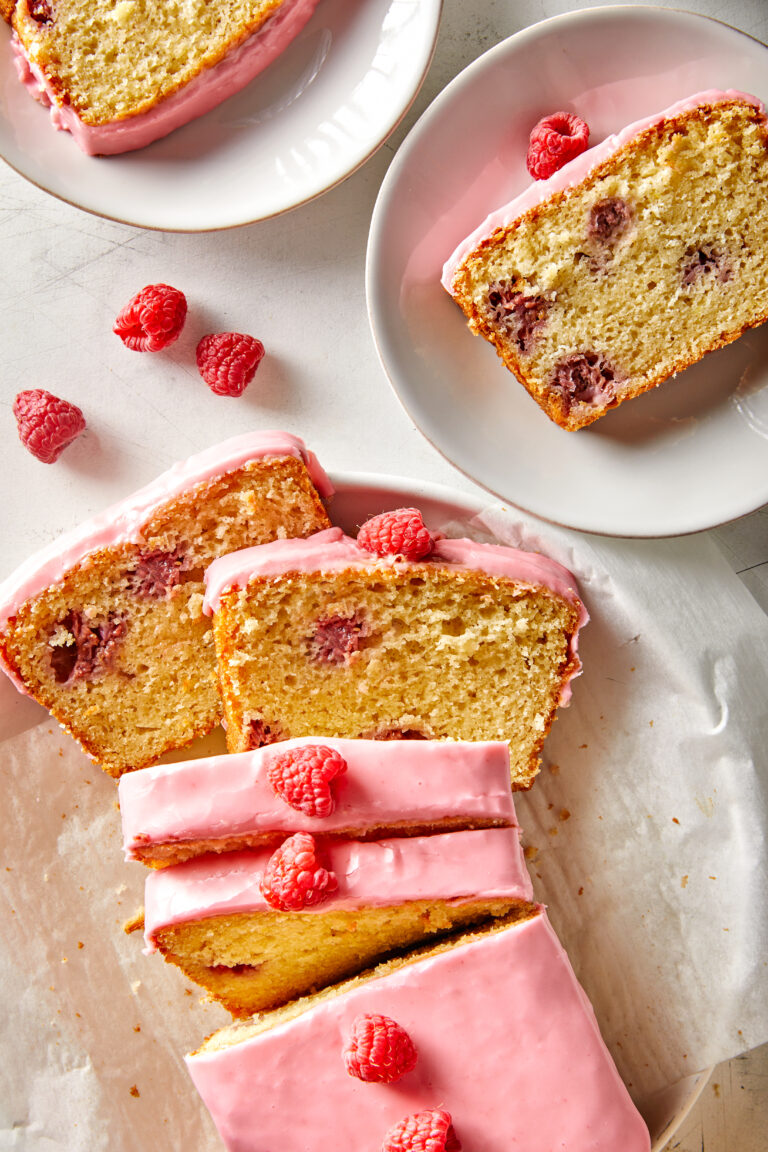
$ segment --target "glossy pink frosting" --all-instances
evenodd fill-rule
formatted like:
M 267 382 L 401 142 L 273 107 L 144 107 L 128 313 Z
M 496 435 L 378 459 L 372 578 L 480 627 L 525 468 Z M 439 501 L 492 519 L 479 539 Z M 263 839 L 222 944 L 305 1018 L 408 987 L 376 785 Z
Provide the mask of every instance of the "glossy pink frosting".
M 457 269 L 478 244 L 490 236 L 498 229 L 507 227 L 529 210 L 555 194 L 580 183 L 590 171 L 644 132 L 665 120 L 701 106 L 737 100 L 746 102 L 766 113 L 761 101 L 751 95 L 734 90 L 725 91 L 714 89 L 698 93 L 675 103 L 661 112 L 638 120 L 573 159 L 546 180 L 535 181 L 519 195 L 505 205 L 494 211 L 468 236 L 459 244 L 444 265 L 441 282 L 450 293 Z
M 141 148 L 207 112 L 244 87 L 279 56 L 299 33 L 310 18 L 319 0 L 285 0 L 280 9 L 260 29 L 231 51 L 216 64 L 200 73 L 181 89 L 171 94 L 147 112 L 95 126 L 85 124 L 70 105 L 61 105 L 42 71 L 29 56 L 14 32 L 12 42 L 19 78 L 33 97 L 50 109 L 51 122 L 56 129 L 69 131 L 81 149 L 89 155 L 112 155 Z
M 444 833 L 417 837 L 359 841 L 331 839 L 319 842 L 321 864 L 336 874 L 338 889 L 320 903 L 304 910 L 318 915 L 331 910 L 351 910 L 427 899 L 460 901 L 475 897 L 532 899 L 532 887 L 524 860 L 518 827 Z M 148 950 L 154 950 L 154 938 L 160 929 L 179 923 L 220 915 L 270 910 L 259 889 L 259 881 L 273 851 L 266 849 L 203 856 L 148 874 L 145 885 L 145 938 Z
M 281 540 L 228 554 L 214 561 L 206 571 L 204 611 L 212 615 L 218 608 L 221 596 L 232 589 L 245 587 L 251 578 L 283 575 L 288 572 L 338 572 L 350 569 L 372 569 L 389 566 L 404 571 L 415 564 L 394 556 L 378 557 L 364 550 L 337 526 L 314 534 L 304 539 Z M 570 680 L 581 670 L 578 658 L 578 629 L 590 619 L 580 598 L 573 575 L 561 565 L 545 556 L 505 546 L 476 542 L 467 538 L 451 539 L 442 537 L 437 539 L 434 550 L 427 560 L 414 563 L 481 571 L 489 575 L 507 578 L 524 585 L 548 588 L 579 609 L 579 622 L 570 641 L 572 675 L 561 691 L 560 704 L 566 704 L 570 698 Z
M 408 821 L 419 824 L 454 817 L 503 821 L 516 826 L 510 779 L 508 746 L 502 742 L 371 741 L 321 737 L 300 737 L 247 752 L 152 767 L 122 776 L 118 789 L 126 859 L 136 858 L 138 849 L 157 844 L 271 832 L 287 836 L 298 831 L 326 834 L 346 829 L 360 830 Z M 291 807 L 275 793 L 268 779 L 269 766 L 279 754 L 294 748 L 319 744 L 335 748 L 347 762 L 347 771 L 333 782 L 334 812 L 323 818 L 308 816 Z
M 230 1152 L 309 1152 L 329 1142 L 340 1152 L 380 1149 L 386 1132 L 405 1116 L 429 1108 L 447 1109 L 464 1152 L 648 1152 L 651 1141 L 603 1042 L 590 1005 L 543 911 L 529 920 L 369 980 L 339 996 L 327 998 L 297 1018 L 216 1052 L 199 1052 L 186 1058 L 189 1072 Z M 419 1054 L 415 1069 L 393 1085 L 364 1083 L 346 1073 L 341 1052 L 357 1016 L 382 1013 L 406 1029 Z
M 236 436 L 175 465 L 147 486 L 64 535 L 28 559 L 0 585 L 0 631 L 26 601 L 62 579 L 66 572 L 92 552 L 119 544 L 140 542 L 143 525 L 162 504 L 199 484 L 241 467 L 249 461 L 271 457 L 292 456 L 303 460 L 320 495 L 325 499 L 332 494 L 333 488 L 317 459 L 300 438 L 280 431 L 255 431 Z M 24 690 L 15 676 L 4 666 L 6 672 L 20 690 Z

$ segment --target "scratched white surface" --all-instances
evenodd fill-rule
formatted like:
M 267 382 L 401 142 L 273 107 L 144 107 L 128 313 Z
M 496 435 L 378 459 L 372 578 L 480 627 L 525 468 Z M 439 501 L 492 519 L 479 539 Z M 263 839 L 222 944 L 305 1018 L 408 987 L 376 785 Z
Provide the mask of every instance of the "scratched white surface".
M 174 460 L 249 426 L 282 427 L 305 437 L 329 470 L 381 472 L 440 482 L 465 491 L 478 491 L 428 445 L 404 414 L 384 378 L 369 333 L 365 304 L 363 266 L 369 219 L 381 180 L 408 128 L 447 81 L 489 46 L 529 24 L 572 8 L 562 0 L 446 0 L 434 62 L 415 105 L 393 137 L 360 171 L 324 197 L 285 216 L 225 234 L 189 236 L 142 231 L 104 221 L 55 200 L 0 164 L 0 468 L 4 496 L 0 509 L 0 577 L 59 532 L 147 481 Z M 765 1152 L 768 1126 L 768 1045 L 720 1067 L 669 1147 L 685 1152 Z M 118 309 L 143 284 L 164 279 L 187 292 L 190 318 L 179 344 L 154 358 L 128 353 L 110 331 Z M 78 403 L 87 415 L 89 431 L 49 469 L 29 457 L 16 441 L 10 403 L 20 388 L 44 386 Z M 215 329 L 240 329 L 260 335 L 270 352 L 250 390 L 238 401 L 215 397 L 202 385 L 193 363 L 198 336 Z M 712 534 L 734 569 L 768 612 L 768 508 Z M 768 0 L 686 0 L 685 8 L 718 18 L 768 42 Z

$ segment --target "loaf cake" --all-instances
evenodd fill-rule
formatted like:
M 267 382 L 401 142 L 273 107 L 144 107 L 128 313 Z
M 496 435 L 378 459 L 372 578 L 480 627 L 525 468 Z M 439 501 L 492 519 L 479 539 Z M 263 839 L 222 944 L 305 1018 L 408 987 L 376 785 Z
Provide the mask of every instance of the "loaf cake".
M 206 611 L 212 612 L 229 749 L 235 751 L 301 735 L 383 739 L 503 740 L 509 744 L 513 787 L 529 787 L 537 770 L 540 748 L 559 704 L 568 700 L 570 679 L 578 669 L 577 633 L 586 616 L 570 573 L 546 557 L 505 547 L 458 539 L 438 539 L 430 556 L 420 561 L 371 554 L 336 527 L 302 540 L 287 540 L 246 550 L 214 562 L 206 573 Z
M 625 400 L 637 397 L 768 318 L 768 128 L 764 106 L 754 97 L 736 92 L 708 91 L 684 100 L 661 113 L 636 122 L 587 151 L 492 214 L 454 252 L 444 267 L 442 282 L 466 314 L 471 329 L 492 343 L 503 362 L 552 420 L 569 431 L 585 427 Z
M 209 622 L 202 612 L 204 567 L 216 556 L 255 541 L 312 533 L 329 523 L 320 496 L 330 494 L 330 485 L 315 458 L 298 438 L 277 432 L 254 432 L 233 438 L 176 466 L 138 493 L 67 534 L 30 559 L 0 586 L 0 661 L 18 688 L 41 702 L 94 760 L 113 775 L 149 764 L 170 749 L 180 747 L 213 728 L 221 719 L 214 650 Z
M 421 1147 L 509 1152 L 513 1148 L 531 1152 L 649 1152 L 650 1139 L 600 1035 L 594 1013 L 542 909 L 532 908 L 525 919 L 508 918 L 398 957 L 348 981 L 214 1033 L 187 1060 L 188 1070 L 229 1152 L 320 1152 L 331 1137 L 338 1152 L 409 1147 L 384 1140 L 415 1113 L 442 1112 L 444 1139 Z M 401 1044 L 387 1041 L 393 1033 Z
M 392 952 L 487 918 L 525 909 L 533 896 L 517 828 L 497 828 L 372 841 L 324 840 L 299 832 L 274 851 L 262 849 L 203 856 L 148 873 L 145 888 L 145 938 L 148 950 L 157 950 L 237 1017 L 274 1007 L 360 971 Z
M 85 153 L 105 155 L 139 149 L 204 113 L 244 87 L 288 46 L 312 15 L 318 0 L 185 0 L 184 6 L 159 3 L 155 0 L 99 0 L 93 5 L 80 0 L 0 0 L 3 14 L 14 28 L 13 43 L 19 76 L 32 95 L 50 108 L 54 128 L 68 130 Z
M 508 746 L 500 742 L 391 742 L 304 737 L 247 752 L 155 766 L 121 777 L 118 791 L 126 859 L 139 860 L 152 867 L 164 867 L 203 853 L 275 846 L 292 833 L 301 831 L 358 840 L 397 835 L 420 835 L 439 831 L 516 825 L 511 791 Z M 293 783 L 303 769 L 311 804 L 301 804 L 280 785 L 286 779 Z M 326 787 L 312 787 L 318 777 Z

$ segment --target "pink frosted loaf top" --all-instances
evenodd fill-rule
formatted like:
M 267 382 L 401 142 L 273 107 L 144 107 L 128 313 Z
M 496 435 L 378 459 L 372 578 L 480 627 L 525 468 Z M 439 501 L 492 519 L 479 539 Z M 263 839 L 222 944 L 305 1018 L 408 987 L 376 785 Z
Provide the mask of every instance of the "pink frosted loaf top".
M 216 1035 L 185 1062 L 229 1152 L 314 1152 L 327 1144 L 329 1132 L 337 1152 L 379 1150 L 389 1129 L 409 1114 L 437 1107 L 449 1111 L 457 1138 L 466 1152 L 649 1152 L 650 1139 L 603 1042 L 590 1005 L 543 911 L 530 919 L 362 982 L 339 996 L 324 998 L 295 1018 L 215 1052 Z M 394 1085 L 366 1083 L 347 1074 L 341 1054 L 355 1020 L 363 1014 L 383 1014 L 407 1030 L 419 1054 L 415 1068 Z
M 314 455 L 298 437 L 279 431 L 256 431 L 239 435 L 176 464 L 150 484 L 64 535 L 28 559 L 0 585 L 0 631 L 26 601 L 62 579 L 66 572 L 90 553 L 108 547 L 140 541 L 142 529 L 152 514 L 163 504 L 200 484 L 241 467 L 250 461 L 273 457 L 291 456 L 303 460 L 320 495 L 325 498 L 332 494 L 333 488 Z
M 95 126 L 85 124 L 71 105 L 62 104 L 42 71 L 28 54 L 14 32 L 12 43 L 19 78 L 31 95 L 50 110 L 52 125 L 59 130 L 69 131 L 81 149 L 89 155 L 112 155 L 141 148 L 207 112 L 244 87 L 279 56 L 299 33 L 310 18 L 319 0 L 284 0 L 282 7 L 254 33 L 215 64 L 201 72 L 182 88 L 172 93 L 146 112 Z
M 491 236 L 498 229 L 506 228 L 525 213 L 553 195 L 578 184 L 595 168 L 634 139 L 663 121 L 702 106 L 738 100 L 751 104 L 765 114 L 765 109 L 761 101 L 751 95 L 734 90 L 724 91 L 713 89 L 698 93 L 675 103 L 660 113 L 637 120 L 571 160 L 546 180 L 535 181 L 519 195 L 502 207 L 494 211 L 468 236 L 459 244 L 444 265 L 441 281 L 446 290 L 451 292 L 456 271 L 470 253 L 484 240 Z
M 461 902 L 474 897 L 532 899 L 532 889 L 517 828 L 495 828 L 406 838 L 359 841 L 330 839 L 318 843 L 321 863 L 335 874 L 339 887 L 324 900 L 303 910 L 318 915 L 331 910 L 352 910 L 429 899 Z M 197 857 L 183 863 L 149 873 L 145 886 L 145 939 L 150 952 L 158 930 L 175 924 L 222 915 L 271 910 L 259 891 L 259 882 L 272 852 L 268 848 Z
M 502 742 L 367 741 L 324 737 L 300 737 L 247 752 L 152 767 L 122 776 L 118 788 L 126 859 L 137 858 L 137 849 L 180 841 L 220 839 L 252 833 L 282 833 L 285 837 L 299 830 L 322 834 L 395 825 L 405 822 L 423 824 L 451 817 L 473 820 L 491 820 L 516 826 L 510 779 L 508 746 Z M 273 789 L 268 779 L 269 767 L 277 755 L 294 748 L 319 744 L 334 747 L 347 762 L 347 771 L 332 782 L 335 809 L 327 818 L 312 817 L 290 807 Z

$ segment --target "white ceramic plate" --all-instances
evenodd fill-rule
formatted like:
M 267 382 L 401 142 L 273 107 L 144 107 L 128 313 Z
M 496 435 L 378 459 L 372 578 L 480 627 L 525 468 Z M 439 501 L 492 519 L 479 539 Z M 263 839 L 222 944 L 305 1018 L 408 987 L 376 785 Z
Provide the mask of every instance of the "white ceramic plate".
M 413 128 L 388 171 L 373 215 L 368 252 L 367 287 L 371 325 L 382 363 L 401 402 L 428 440 L 465 474 L 509 502 L 552 522 L 596 533 L 644 537 L 674 535 L 705 529 L 745 514 L 768 501 L 768 324 L 712 355 L 652 393 L 626 404 L 579 433 L 567 433 L 550 422 L 501 364 L 491 346 L 468 331 L 462 313 L 439 284 L 443 261 L 484 216 L 531 183 L 525 167 L 528 132 L 541 116 L 558 109 L 573 110 L 587 120 L 595 143 L 624 125 L 706 88 L 740 88 L 768 101 L 768 48 L 715 20 L 679 11 L 636 6 L 579 11 L 548 20 L 518 33 L 487 52 L 450 83 Z
M 370 156 L 399 122 L 417 93 L 431 60 L 443 0 L 322 0 L 309 23 L 279 59 L 245 89 L 205 115 L 145 149 L 117 157 L 95 158 L 83 155 L 67 133 L 53 131 L 47 111 L 30 98 L 17 79 L 11 53 L 9 28 L 0 28 L 0 154 L 17 171 L 44 190 L 90 212 L 136 226 L 186 232 L 222 229 L 270 217 L 310 200 L 344 179 Z

